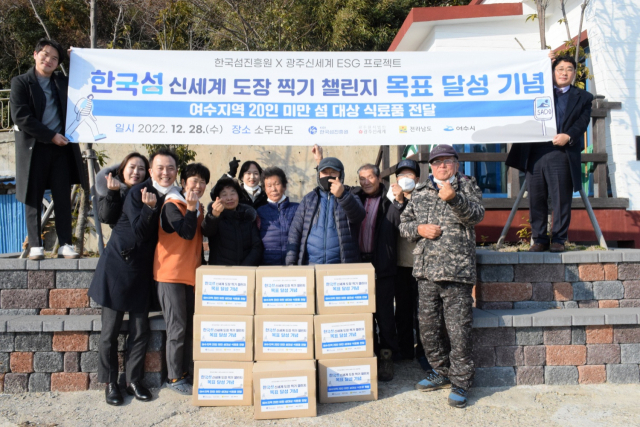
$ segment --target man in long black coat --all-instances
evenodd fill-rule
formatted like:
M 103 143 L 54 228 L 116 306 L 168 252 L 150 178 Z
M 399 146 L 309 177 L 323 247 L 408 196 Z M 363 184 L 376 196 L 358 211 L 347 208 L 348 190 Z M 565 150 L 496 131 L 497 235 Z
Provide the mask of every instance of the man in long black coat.
M 79 256 L 71 246 L 72 238 L 70 192 L 72 184 L 82 183 L 85 189 L 89 188 L 84 177 L 81 153 L 77 144 L 70 144 L 63 134 L 66 117 L 68 79 L 63 74 L 54 71 L 64 59 L 66 53 L 57 42 L 51 40 L 41 39 L 36 46 L 34 53 L 35 66 L 24 74 L 14 77 L 11 82 L 10 103 L 11 116 L 15 125 L 16 175 L 16 199 L 25 204 L 25 212 L 30 251 L 29 259 L 44 259 L 44 251 L 41 239 L 41 219 L 42 199 L 46 189 L 50 189 L 55 202 L 54 206 L 56 230 L 60 245 L 58 257 L 75 258 Z
M 557 134 L 550 142 L 531 144 L 514 144 L 505 163 L 526 173 L 530 207 L 530 220 L 534 244 L 530 248 L 530 252 L 540 252 L 550 249 L 551 252 L 562 252 L 567 238 L 571 215 L 571 206 L 573 191 L 579 191 L 581 184 L 580 168 L 581 162 L 581 152 L 584 148 L 584 134 L 590 122 L 593 95 L 571 85 L 576 75 L 576 63 L 572 57 L 560 57 L 553 63 L 554 89 L 554 100 L 556 116 Z M 553 219 L 552 236 L 548 237 L 547 222 L 548 209 L 547 200 L 550 194 L 553 210 Z
M 382 381 L 391 381 L 394 376 L 393 356 L 400 358 L 400 351 L 394 314 L 395 280 L 397 272 L 397 242 L 399 234 L 400 215 L 407 202 L 404 198 L 401 187 L 396 184 L 392 184 L 392 188 L 389 192 L 381 181 L 379 168 L 371 164 L 365 164 L 359 168 L 358 174 L 361 187 L 352 187 L 351 192 L 359 197 L 366 212 L 365 218 L 360 226 L 359 243 L 362 262 L 371 262 L 375 269 L 376 277 L 376 312 L 374 316 L 378 332 L 378 338 L 375 343 L 375 349 L 378 356 L 378 379 Z

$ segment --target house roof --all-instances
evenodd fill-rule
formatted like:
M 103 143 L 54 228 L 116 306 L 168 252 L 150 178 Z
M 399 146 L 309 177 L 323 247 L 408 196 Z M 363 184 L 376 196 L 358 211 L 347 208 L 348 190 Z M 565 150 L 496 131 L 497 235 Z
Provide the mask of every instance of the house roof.
M 472 19 L 480 21 L 494 21 L 498 19 L 505 19 L 523 15 L 523 7 L 521 3 L 480 4 L 482 0 L 473 0 L 468 6 L 432 7 L 412 8 L 389 48 L 388 51 L 403 50 L 416 50 L 422 42 L 425 36 L 436 23 L 444 21 L 451 23 Z

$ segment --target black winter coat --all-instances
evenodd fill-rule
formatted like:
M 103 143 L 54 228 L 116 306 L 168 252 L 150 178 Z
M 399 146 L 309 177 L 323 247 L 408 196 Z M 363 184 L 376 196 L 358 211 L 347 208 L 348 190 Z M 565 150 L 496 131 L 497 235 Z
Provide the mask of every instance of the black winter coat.
M 591 114 L 593 95 L 587 91 L 571 86 L 566 96 L 568 96 L 567 105 L 563 120 L 561 133 L 568 134 L 571 138 L 570 142 L 563 147 L 556 148 L 565 152 L 568 157 L 570 170 L 574 191 L 578 191 L 582 185 L 581 180 L 581 153 L 584 148 L 584 134 L 587 129 L 591 119 Z M 532 144 L 530 143 L 520 143 L 518 144 L 513 144 L 506 161 L 506 165 L 517 169 L 524 172 L 527 171 Z
M 98 217 L 101 223 L 107 224 L 113 229 L 118 221 L 122 213 L 123 205 L 124 201 L 129 189 L 125 184 L 121 183 L 119 190 L 109 190 L 106 186 L 106 178 L 111 172 L 115 177 L 118 165 L 106 167 L 99 171 L 96 177 L 95 191 L 98 198 Z
M 345 185 L 342 197 L 338 198 L 334 215 L 340 243 L 340 251 L 341 263 L 357 263 L 361 261 L 359 247 L 359 228 L 366 214 L 360 199 L 350 192 L 350 187 Z M 313 191 L 304 196 L 297 210 L 289 230 L 286 260 L 286 265 L 304 265 L 308 264 L 307 240 L 315 221 L 317 221 L 320 198 L 320 190 L 317 186 Z
M 240 182 L 241 193 L 239 196 L 240 198 L 239 203 L 247 205 L 251 207 L 256 210 L 262 206 L 266 205 L 268 202 L 268 198 L 266 194 L 262 188 L 260 194 L 256 197 L 255 201 L 252 200 L 248 193 L 244 188 L 242 183 Z
M 150 178 L 144 182 L 132 187 L 125 199 L 122 214 L 116 224 L 106 247 L 98 262 L 88 295 L 101 305 L 119 311 L 142 313 L 148 311 L 154 286 L 153 275 L 153 259 L 158 239 L 159 218 L 164 199 L 153 186 Z M 156 205 L 153 209 L 142 203 L 141 191 L 144 187 L 148 193 L 154 193 L 158 199 Z
M 35 74 L 35 68 L 31 67 L 25 74 L 14 77 L 11 81 L 10 103 L 11 115 L 13 122 L 18 128 L 15 133 L 15 153 L 16 175 L 16 199 L 25 204 L 32 158 L 36 143 L 53 144 L 51 140 L 56 134 L 42 123 L 46 102 L 46 98 Z M 70 171 L 56 171 L 56 173 L 69 173 L 70 184 L 81 184 L 85 190 L 89 188 L 81 154 L 79 144 L 71 143 L 62 148 L 66 150 L 69 157 Z M 58 109 L 63 129 L 66 125 L 66 116 L 68 80 L 61 72 L 54 72 L 51 78 L 52 88 L 58 95 Z
M 379 204 L 375 227 L 374 238 L 375 243 L 372 263 L 375 268 L 377 277 L 382 277 L 395 276 L 397 269 L 397 241 L 399 234 L 400 216 L 408 201 L 406 198 L 403 205 L 396 201 L 391 202 L 386 195 L 388 190 L 385 186 L 381 185 L 381 200 Z M 353 187 L 351 191 L 358 196 L 364 207 L 366 194 L 361 187 Z
M 207 208 L 205 217 L 201 225 L 204 236 L 208 237 L 209 247 L 209 254 L 208 265 L 258 266 L 262 258 L 263 244 L 256 224 L 257 214 L 255 210 L 247 205 L 239 204 L 235 210 L 224 210 L 218 218 L 211 214 L 211 202 Z

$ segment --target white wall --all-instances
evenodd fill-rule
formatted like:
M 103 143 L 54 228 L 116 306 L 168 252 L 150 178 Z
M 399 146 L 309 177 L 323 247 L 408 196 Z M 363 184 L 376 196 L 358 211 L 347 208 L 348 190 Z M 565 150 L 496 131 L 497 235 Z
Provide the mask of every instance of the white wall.
M 607 136 L 607 150 L 610 155 L 609 166 L 615 197 L 627 197 L 631 200 L 629 210 L 640 210 L 640 162 L 636 160 L 635 139 L 640 133 L 640 109 L 638 105 L 640 101 L 640 57 L 639 53 L 640 33 L 638 29 L 640 22 L 640 5 L 637 0 L 600 0 L 592 1 L 586 12 L 586 23 L 592 55 L 592 62 L 595 85 L 598 93 L 605 96 L 608 100 L 622 102 L 622 109 L 612 110 L 608 119 Z

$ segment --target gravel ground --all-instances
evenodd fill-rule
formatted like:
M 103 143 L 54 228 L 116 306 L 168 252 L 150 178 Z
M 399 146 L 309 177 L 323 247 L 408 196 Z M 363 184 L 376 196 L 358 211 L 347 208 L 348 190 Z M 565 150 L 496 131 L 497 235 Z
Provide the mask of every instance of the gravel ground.
M 487 426 L 491 425 L 520 426 L 573 426 L 580 427 L 603 426 L 640 426 L 640 386 L 607 384 L 584 386 L 526 386 L 507 388 L 478 388 L 472 390 L 468 407 L 464 409 L 450 408 L 446 402 L 448 391 L 442 390 L 429 393 L 414 391 L 413 386 L 423 375 L 417 363 L 403 362 L 396 365 L 396 377 L 391 383 L 380 383 L 379 401 L 318 405 L 318 417 L 287 420 L 253 421 L 253 407 L 200 408 L 191 406 L 190 399 L 165 389 L 154 390 L 154 401 L 147 403 L 138 402 L 127 396 L 122 407 L 111 407 L 104 403 L 104 393 L 100 391 L 65 393 L 28 393 L 16 395 L 0 395 L 0 426 L 99 426 L 116 425 L 145 426 L 197 426 L 201 425 L 232 426 L 246 425 L 313 426 L 373 426 Z

